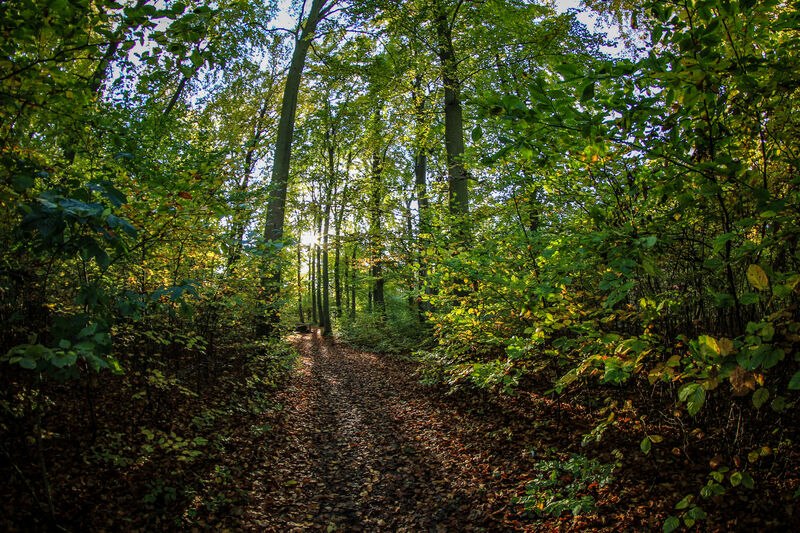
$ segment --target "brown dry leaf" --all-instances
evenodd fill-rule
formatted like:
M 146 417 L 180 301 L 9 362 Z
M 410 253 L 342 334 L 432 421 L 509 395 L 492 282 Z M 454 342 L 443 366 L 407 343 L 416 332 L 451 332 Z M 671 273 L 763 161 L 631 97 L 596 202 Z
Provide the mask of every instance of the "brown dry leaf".
M 741 367 L 737 366 L 731 374 L 729 378 L 733 391 L 734 396 L 744 396 L 756 389 L 756 380 L 754 374 L 746 371 Z

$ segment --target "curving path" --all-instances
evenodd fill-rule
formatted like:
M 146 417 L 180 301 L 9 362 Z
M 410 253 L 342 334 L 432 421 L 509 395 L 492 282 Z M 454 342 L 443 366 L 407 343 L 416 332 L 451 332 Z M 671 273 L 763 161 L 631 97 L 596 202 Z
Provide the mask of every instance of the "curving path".
M 272 415 L 273 431 L 265 438 L 260 466 L 251 470 L 249 506 L 243 511 L 241 527 L 252 530 L 299 531 L 317 530 L 328 531 L 472 531 L 516 529 L 508 517 L 512 483 L 505 474 L 514 468 L 508 460 L 519 459 L 519 450 L 503 446 L 492 451 L 494 423 L 466 410 L 460 412 L 418 384 L 413 365 L 331 343 L 316 332 L 292 338 L 302 357 L 295 378 L 277 397 L 282 408 Z

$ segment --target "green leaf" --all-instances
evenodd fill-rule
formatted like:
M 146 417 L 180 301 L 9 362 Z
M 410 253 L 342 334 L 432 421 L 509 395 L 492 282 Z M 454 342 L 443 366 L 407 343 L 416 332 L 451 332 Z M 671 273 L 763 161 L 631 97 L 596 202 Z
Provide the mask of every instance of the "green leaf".
M 696 383 L 688 383 L 679 389 L 679 400 L 687 403 L 687 409 L 690 415 L 695 416 L 702 407 L 706 398 L 706 392 L 700 384 Z
M 760 301 L 760 297 L 757 293 L 751 292 L 746 292 L 740 296 L 740 302 L 744 305 L 749 305 L 757 303 Z
M 593 99 L 595 95 L 595 82 L 593 81 L 583 87 L 580 98 L 580 101 L 583 102 Z
M 735 487 L 739 486 L 742 482 L 742 473 L 737 471 L 733 473 L 732 473 L 730 477 L 730 481 L 732 486 Z
M 62 368 L 74 365 L 77 360 L 77 354 L 73 352 L 69 352 L 65 353 L 58 353 L 49 361 L 52 365 L 58 368 Z
M 475 142 L 479 141 L 483 136 L 483 131 L 480 125 L 476 125 L 473 129 L 471 135 L 472 141 Z
M 25 357 L 24 357 L 19 360 L 19 365 L 23 368 L 29 369 L 31 370 L 35 369 L 37 365 L 36 363 L 37 362 L 32 359 Z
M 774 348 L 766 353 L 763 360 L 762 365 L 764 369 L 768 369 L 774 367 L 779 362 L 785 358 L 785 352 L 780 348 Z
M 797 371 L 792 377 L 789 382 L 788 387 L 789 390 L 800 390 L 800 371 Z
M 647 435 L 641 442 L 640 445 L 640 449 L 641 449 L 643 453 L 648 454 L 651 450 L 652 444 L 650 439 Z
M 687 495 L 681 500 L 676 504 L 675 509 L 681 510 L 684 509 L 688 508 L 691 503 L 694 499 L 694 495 L 690 494 L 688 495 Z
M 662 531 L 665 533 L 671 533 L 676 530 L 680 527 L 680 519 L 674 516 L 669 516 L 665 521 L 663 525 Z
M 190 60 L 195 67 L 199 67 L 202 66 L 205 60 L 202 55 L 202 54 L 196 51 L 193 51 L 190 57 Z
M 759 410 L 769 398 L 769 391 L 765 388 L 762 387 L 755 391 L 752 398 L 753 405 Z
M 748 268 L 746 273 L 748 281 L 752 286 L 758 290 L 766 290 L 769 286 L 769 280 L 764 270 L 759 265 L 751 264 Z
M 700 349 L 701 354 L 707 358 L 711 358 L 720 355 L 721 351 L 720 347 L 716 339 L 713 337 L 705 335 L 701 335 L 698 339 L 698 342 Z

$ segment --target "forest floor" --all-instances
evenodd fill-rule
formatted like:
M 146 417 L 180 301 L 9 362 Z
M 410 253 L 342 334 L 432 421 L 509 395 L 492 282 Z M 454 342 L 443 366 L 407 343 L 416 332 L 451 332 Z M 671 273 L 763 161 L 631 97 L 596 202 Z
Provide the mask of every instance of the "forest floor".
M 250 469 L 246 485 L 248 501 L 238 518 L 227 524 L 236 529 L 287 531 L 586 531 L 659 530 L 679 499 L 703 486 L 708 472 L 707 464 L 692 465 L 681 453 L 662 452 L 659 458 L 643 456 L 635 439 L 625 443 L 610 438 L 589 452 L 579 443 L 592 426 L 588 412 L 573 405 L 560 404 L 534 394 L 510 396 L 463 394 L 449 395 L 420 384 L 413 363 L 358 350 L 324 339 L 316 332 L 291 338 L 301 357 L 296 377 L 278 395 L 279 410 L 272 411 L 269 422 L 274 429 L 265 438 L 261 463 Z M 587 496 L 596 501 L 582 515 L 573 517 L 568 511 L 559 517 L 527 510 L 515 500 L 533 480 L 552 495 L 559 493 L 575 502 Z M 713 518 L 704 524 L 704 530 L 783 529 L 759 514 L 750 494 L 729 494 L 725 498 L 729 506 L 745 513 Z M 585 458 L 580 469 L 560 473 L 547 490 L 549 471 L 540 472 L 543 458 L 564 464 L 588 452 L 601 464 L 616 465 L 612 483 L 604 484 Z
M 413 363 L 353 349 L 323 338 L 316 332 L 291 339 L 301 355 L 297 374 L 276 397 L 278 408 L 266 415 L 273 430 L 265 435 L 260 462 L 251 466 L 244 488 L 248 502 L 233 521 L 222 521 L 235 529 L 269 530 L 378 531 L 469 531 L 643 528 L 659 529 L 665 514 L 657 509 L 666 502 L 652 501 L 637 486 L 627 487 L 631 495 L 625 505 L 619 506 L 620 495 L 610 488 L 588 480 L 582 494 L 596 497 L 601 512 L 576 517 L 566 516 L 542 521 L 512 501 L 523 493 L 538 457 L 567 458 L 590 427 L 577 411 L 563 412 L 562 407 L 540 397 L 517 397 L 505 405 L 491 402 L 488 397 L 446 395 L 420 384 Z M 535 441 L 539 450 L 530 450 L 530 443 Z
M 70 446 L 69 428 L 81 429 L 80 410 L 67 402 L 67 387 L 54 404 L 64 406 L 64 415 L 51 414 L 52 437 L 42 445 L 49 465 L 59 531 L 87 531 L 660 531 L 667 516 L 684 513 L 675 504 L 691 493 L 710 516 L 700 523 L 703 531 L 786 531 L 800 528 L 797 500 L 788 496 L 798 488 L 798 474 L 780 465 L 797 465 L 797 455 L 762 459 L 770 462 L 768 478 L 758 477 L 755 490 L 728 486 L 725 493 L 703 501 L 696 496 L 709 479 L 709 462 L 734 464 L 736 457 L 721 458 L 701 441 L 688 445 L 681 433 L 651 422 L 648 430 L 665 436 L 646 456 L 640 449 L 641 429 L 622 415 L 600 441 L 583 446 L 584 437 L 603 420 L 597 408 L 574 397 L 559 399 L 520 389 L 513 395 L 421 385 L 417 362 L 361 351 L 313 332 L 289 337 L 300 356 L 293 370 L 277 388 L 261 390 L 245 384 L 258 377 L 235 365 L 201 396 L 182 393 L 162 398 L 155 417 L 152 403 L 123 403 L 131 391 L 107 386 L 101 404 L 103 430 L 92 445 Z M 4 513 L 0 515 L 0 531 L 56 530 L 29 495 L 37 472 L 32 447 L 4 447 L 19 466 L 14 470 L 0 462 L 0 474 L 12 481 L 0 487 Z M 527 509 L 518 499 L 534 488 Z M 544 506 L 563 500 L 563 513 Z M 78 437 L 73 429 L 72 441 L 85 442 L 88 437 Z M 569 511 L 582 504 L 577 517 Z

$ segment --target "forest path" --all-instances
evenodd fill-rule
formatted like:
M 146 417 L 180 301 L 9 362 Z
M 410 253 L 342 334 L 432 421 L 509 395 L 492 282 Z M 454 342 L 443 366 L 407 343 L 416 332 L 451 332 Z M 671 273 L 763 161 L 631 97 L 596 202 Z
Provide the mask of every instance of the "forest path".
M 249 504 L 241 518 L 243 528 L 259 530 L 302 531 L 448 530 L 468 531 L 517 529 L 509 520 L 510 498 L 520 479 L 508 479 L 507 472 L 518 469 L 523 452 L 502 438 L 499 449 L 491 450 L 499 426 L 494 418 L 468 409 L 458 409 L 419 384 L 412 364 L 341 346 L 313 332 L 291 338 L 301 355 L 297 373 L 277 397 L 281 409 L 274 411 L 273 428 L 263 442 L 262 463 L 251 471 Z

